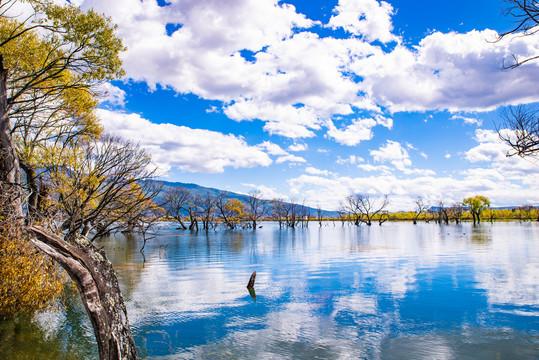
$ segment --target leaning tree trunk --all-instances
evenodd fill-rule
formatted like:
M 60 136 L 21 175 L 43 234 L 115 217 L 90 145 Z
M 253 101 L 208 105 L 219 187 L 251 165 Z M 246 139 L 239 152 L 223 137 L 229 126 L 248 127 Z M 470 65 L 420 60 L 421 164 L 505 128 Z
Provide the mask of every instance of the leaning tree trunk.
M 36 235 L 31 239 L 34 245 L 52 258 L 64 268 L 76 284 L 79 290 L 81 297 L 91 321 L 99 348 L 99 355 L 101 360 L 124 359 L 138 359 L 134 341 L 131 332 L 127 316 L 126 307 L 119 286 L 117 278 L 111 263 L 107 259 L 104 252 L 85 239 L 77 241 L 75 244 L 69 243 L 55 235 L 51 234 L 41 227 L 33 226 L 28 229 Z

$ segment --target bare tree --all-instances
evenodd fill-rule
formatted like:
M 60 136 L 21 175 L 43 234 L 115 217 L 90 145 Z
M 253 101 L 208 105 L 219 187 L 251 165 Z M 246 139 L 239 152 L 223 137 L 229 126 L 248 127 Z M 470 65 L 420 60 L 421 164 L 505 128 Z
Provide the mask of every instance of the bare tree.
M 322 226 L 323 216 L 322 210 L 320 206 L 321 205 L 318 205 L 316 211 L 317 220 L 319 224 L 320 228 Z
M 166 210 L 168 215 L 175 219 L 180 225 L 182 230 L 186 230 L 187 226 L 183 222 L 183 214 L 189 213 L 190 204 L 193 202 L 193 194 L 187 189 L 178 187 L 167 188 L 163 195 L 164 206 Z
M 271 203 L 271 215 L 274 219 L 278 221 L 280 227 L 284 226 L 282 225 L 287 225 L 288 214 L 288 210 L 289 210 L 284 200 L 279 198 L 278 198 L 271 200 L 270 205 Z
M 528 36 L 534 36 L 539 30 L 539 4 L 537 1 L 525 0 L 504 0 L 508 5 L 504 12 L 504 15 L 512 19 L 515 25 L 512 29 L 499 35 L 498 41 L 511 35 Z M 513 63 L 509 65 L 503 64 L 503 69 L 512 69 L 539 58 L 539 55 L 530 56 L 524 59 L 520 59 L 513 55 Z
M 441 224 L 443 223 L 448 224 L 449 220 L 447 210 L 445 207 L 443 200 L 440 200 L 438 204 L 438 212 L 437 210 L 438 216 L 438 223 Z
M 459 202 L 455 203 L 448 209 L 448 210 L 451 217 L 455 222 L 457 224 L 459 224 L 462 218 L 463 214 L 463 204 Z
M 358 226 L 362 222 L 366 224 L 367 226 L 371 226 L 373 217 L 382 212 L 388 206 L 389 202 L 387 195 L 382 198 L 380 202 L 375 200 L 371 199 L 369 195 L 361 194 L 355 194 L 347 196 L 346 200 L 346 204 L 347 210 L 354 216 L 355 220 L 355 225 Z
M 215 218 L 214 214 L 216 207 L 216 198 L 209 193 L 204 196 L 196 196 L 195 201 L 196 206 L 199 210 L 204 230 L 209 231 L 214 225 L 214 218 Z M 198 224 L 197 227 L 198 230 Z
M 521 157 L 536 156 L 539 152 L 539 118 L 537 108 L 529 106 L 520 105 L 515 107 L 508 107 L 504 108 L 501 115 L 503 120 L 501 126 L 497 129 L 500 138 L 510 146 L 512 150 L 507 152 L 507 156 L 512 156 L 517 155 Z M 503 129 L 509 129 L 509 132 L 504 131 Z
M 342 213 L 347 215 L 350 220 L 354 225 L 359 226 L 361 222 L 362 218 L 362 213 L 359 208 L 358 200 L 357 195 L 351 195 L 346 197 L 344 203 L 341 203 Z
M 274 219 L 278 221 L 280 227 L 284 226 L 294 228 L 300 224 L 304 227 L 307 226 L 310 215 L 307 208 L 303 205 L 299 205 L 294 199 L 287 201 L 282 200 L 284 199 L 274 199 L 270 202 L 272 207 L 271 211 L 271 215 Z
M 156 197 L 161 190 L 151 180 L 156 176 L 155 169 L 151 170 L 151 158 L 134 143 L 111 136 L 105 136 L 102 140 L 85 143 L 81 143 L 78 148 L 64 151 L 60 156 L 66 160 L 51 165 L 50 180 L 56 191 L 52 200 L 64 217 L 61 228 L 68 231 L 65 236 L 66 240 L 74 239 L 78 236 L 91 236 L 91 241 L 109 232 L 122 229 L 134 218 L 138 217 L 141 209 L 148 205 L 148 201 Z M 95 231 L 90 235 L 91 230 Z
M 344 207 L 341 204 L 341 206 L 337 211 L 340 222 L 341 220 L 341 225 L 344 227 L 346 220 L 347 217 L 347 213 Z
M 382 210 L 379 214 L 378 222 L 380 226 L 385 222 L 389 220 L 389 215 L 388 211 L 384 210 Z
M 166 214 L 166 210 L 163 208 L 154 204 L 150 204 L 152 205 L 146 207 L 139 215 L 136 219 L 136 223 L 135 228 L 140 234 L 143 240 L 143 244 L 140 250 L 143 254 L 147 241 L 152 239 L 158 236 L 159 229 L 158 225 L 162 218 Z
M 310 209 L 306 206 L 305 205 L 304 201 L 303 204 L 299 206 L 299 217 L 301 224 L 301 226 L 307 228 L 310 220 L 311 218 L 311 214 Z
M 254 190 L 249 193 L 247 200 L 247 216 L 249 220 L 252 224 L 252 228 L 255 229 L 257 228 L 257 222 L 261 219 L 268 214 L 269 206 L 268 202 L 262 198 L 262 194 L 260 190 Z
M 201 216 L 201 209 L 199 205 L 202 203 L 202 199 L 201 195 L 197 194 L 198 195 L 192 195 L 191 199 L 186 204 L 186 210 L 188 213 L 190 223 L 189 226 L 189 231 L 199 231 L 198 225 L 198 221 Z
M 302 222 L 305 216 L 304 206 L 298 204 L 295 199 L 291 199 L 291 200 L 285 203 L 286 211 L 286 225 L 289 227 L 294 228 L 301 222 Z
M 418 219 L 425 210 L 427 210 L 428 206 L 428 205 L 421 196 L 418 196 L 415 201 L 416 207 L 415 212 L 415 216 L 413 220 L 413 224 L 417 224 L 417 221 Z

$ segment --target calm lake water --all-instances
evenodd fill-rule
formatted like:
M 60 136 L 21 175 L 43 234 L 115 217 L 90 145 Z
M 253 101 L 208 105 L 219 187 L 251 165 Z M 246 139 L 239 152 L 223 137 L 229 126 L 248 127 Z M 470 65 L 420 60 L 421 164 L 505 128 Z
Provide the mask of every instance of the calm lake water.
M 137 345 L 143 358 L 160 359 L 539 359 L 539 223 L 486 223 L 475 227 L 470 224 L 441 226 L 434 224 L 388 223 L 359 228 L 330 222 L 321 227 L 311 222 L 308 229 L 279 229 L 278 224 L 264 223 L 262 229 L 190 233 L 166 226 L 159 237 L 148 242 L 144 258 L 139 252 L 140 242 L 118 237 L 101 241 L 118 273 Z M 68 302 L 65 312 L 47 312 L 15 324 L 3 323 L 0 327 L 0 358 L 56 359 L 95 358 L 96 349 L 90 324 L 77 298 Z M 245 287 L 253 270 L 257 271 L 255 300 Z

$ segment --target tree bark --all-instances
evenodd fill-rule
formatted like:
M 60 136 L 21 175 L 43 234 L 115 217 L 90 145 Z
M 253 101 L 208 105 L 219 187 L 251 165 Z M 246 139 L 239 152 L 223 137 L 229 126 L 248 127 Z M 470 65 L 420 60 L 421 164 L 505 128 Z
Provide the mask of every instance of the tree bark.
M 20 167 L 26 174 L 26 182 L 30 192 L 27 203 L 27 209 L 28 213 L 27 215 L 30 219 L 34 218 L 38 211 L 39 187 L 35 169 L 23 161 L 19 161 Z
M 100 360 L 125 359 L 138 359 L 135 345 L 130 328 L 125 304 L 119 286 L 117 278 L 111 263 L 107 259 L 104 252 L 96 247 L 90 242 L 83 238 L 74 243 L 69 243 L 57 236 L 38 226 L 33 226 L 28 229 L 36 236 L 32 238 L 33 245 L 48 255 L 64 268 L 76 284 L 94 329 L 99 351 Z
M 1 191 L 8 196 L 9 208 L 4 210 L 11 212 L 17 219 L 22 219 L 23 215 L 22 208 L 22 194 L 20 180 L 20 170 L 19 159 L 11 135 L 11 128 L 8 113 L 7 90 L 6 84 L 7 78 L 7 71 L 3 65 L 3 58 L 0 53 L 0 183 L 2 187 Z
M 176 219 L 179 223 L 182 229 L 185 230 L 188 228 L 186 227 L 181 218 L 181 214 L 178 214 L 176 218 Z

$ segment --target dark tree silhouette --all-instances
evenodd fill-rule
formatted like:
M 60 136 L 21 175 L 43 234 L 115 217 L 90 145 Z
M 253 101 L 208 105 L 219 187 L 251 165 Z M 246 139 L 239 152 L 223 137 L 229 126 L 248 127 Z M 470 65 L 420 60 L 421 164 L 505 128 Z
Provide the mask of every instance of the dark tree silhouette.
M 533 36 L 539 31 L 539 4 L 537 1 L 523 0 L 504 0 L 508 5 L 504 11 L 505 16 L 513 20 L 514 26 L 512 29 L 499 35 L 498 41 L 510 35 Z M 513 54 L 514 63 L 509 65 L 503 64 L 503 69 L 512 69 L 539 58 L 539 55 L 531 56 L 524 59 L 520 59 L 515 55 Z
M 415 201 L 416 206 L 414 219 L 413 220 L 413 224 L 417 224 L 417 221 L 418 219 L 421 215 L 423 213 L 428 209 L 428 203 L 420 196 L 419 195 Z
M 500 138 L 509 145 L 512 149 L 507 152 L 507 156 L 512 156 L 517 155 L 521 157 L 536 156 L 539 152 L 539 120 L 537 108 L 520 105 L 515 107 L 507 107 L 503 109 L 502 114 L 503 121 L 501 125 L 497 130 Z M 503 131 L 508 128 L 511 131 Z
M 372 226 L 372 221 L 374 217 L 384 211 L 384 209 L 388 206 L 389 202 L 387 195 L 382 198 L 380 202 L 377 201 L 370 198 L 369 194 L 353 194 L 346 197 L 344 206 L 348 213 L 350 213 L 354 219 L 354 224 L 358 227 L 360 223 L 364 223 L 368 226 Z

